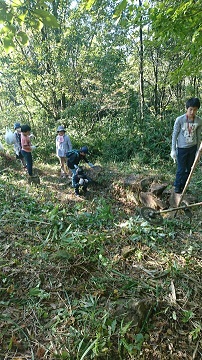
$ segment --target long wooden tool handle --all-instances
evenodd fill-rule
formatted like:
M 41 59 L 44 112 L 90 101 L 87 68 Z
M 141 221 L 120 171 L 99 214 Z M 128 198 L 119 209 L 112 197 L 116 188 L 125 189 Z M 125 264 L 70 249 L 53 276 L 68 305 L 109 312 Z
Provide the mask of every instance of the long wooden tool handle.
M 176 212 L 181 209 L 186 209 L 191 207 L 200 206 L 202 205 L 202 202 L 198 202 L 198 203 L 183 205 L 179 206 L 180 207 L 171 208 L 163 210 L 159 210 L 159 211 L 155 213 L 159 214 L 167 213 L 169 212 L 176 211 Z
M 178 206 L 179 207 L 183 199 L 185 193 L 190 182 L 190 180 L 194 171 L 199 160 L 201 155 L 202 149 L 202 141 L 199 148 L 199 149 L 197 153 L 193 164 L 189 175 L 188 177 L 182 193 L 179 201 Z
M 177 203 L 178 208 L 182 202 L 184 195 L 189 184 L 194 170 L 200 158 L 202 151 L 202 141 L 198 150 L 193 164 L 189 175 L 186 182 L 182 193 L 178 204 Z M 177 213 L 177 209 L 174 215 L 175 218 L 177 214 Z

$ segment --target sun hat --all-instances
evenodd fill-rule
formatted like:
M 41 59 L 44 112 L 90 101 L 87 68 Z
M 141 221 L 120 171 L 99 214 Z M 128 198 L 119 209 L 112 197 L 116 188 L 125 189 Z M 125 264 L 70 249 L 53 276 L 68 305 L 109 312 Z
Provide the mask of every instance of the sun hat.
M 62 126 L 58 126 L 57 131 L 57 132 L 64 131 L 65 132 L 66 131 L 64 127 L 65 126 L 60 125 Z
M 17 128 L 21 128 L 21 127 L 20 123 L 16 122 L 14 125 L 14 130 L 19 129 Z

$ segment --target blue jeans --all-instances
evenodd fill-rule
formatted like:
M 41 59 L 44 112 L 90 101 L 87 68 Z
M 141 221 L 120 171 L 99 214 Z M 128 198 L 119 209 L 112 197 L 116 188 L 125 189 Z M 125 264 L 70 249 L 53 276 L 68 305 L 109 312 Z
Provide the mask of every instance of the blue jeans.
M 193 146 L 188 148 L 178 148 L 177 155 L 177 169 L 175 181 L 174 183 L 175 189 L 180 190 L 182 191 L 186 183 L 186 182 L 191 170 L 191 168 L 195 159 L 195 157 L 197 149 L 197 144 Z
M 27 152 L 23 150 L 21 150 L 21 152 L 26 161 L 28 174 L 31 176 L 32 176 L 32 171 L 33 161 L 31 152 Z

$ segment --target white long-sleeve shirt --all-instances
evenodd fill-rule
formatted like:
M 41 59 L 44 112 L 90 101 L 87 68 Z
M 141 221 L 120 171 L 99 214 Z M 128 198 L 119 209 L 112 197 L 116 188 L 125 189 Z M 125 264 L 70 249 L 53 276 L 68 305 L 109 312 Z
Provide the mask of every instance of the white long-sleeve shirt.
M 195 116 L 194 121 L 188 120 L 186 114 L 180 116 L 175 120 L 172 137 L 172 150 L 175 151 L 176 147 L 181 148 L 188 148 L 197 145 L 197 150 L 199 147 L 201 142 L 202 120 L 202 119 L 197 116 Z

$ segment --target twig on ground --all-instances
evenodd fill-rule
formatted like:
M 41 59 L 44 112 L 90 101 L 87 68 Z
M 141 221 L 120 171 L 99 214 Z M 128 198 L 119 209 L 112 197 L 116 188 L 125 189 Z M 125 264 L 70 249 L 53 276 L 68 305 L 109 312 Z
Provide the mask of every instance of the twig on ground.
M 194 360 L 196 358 L 197 350 L 198 352 L 199 341 L 198 341 L 195 348 L 192 356 L 192 360 Z
M 171 292 L 170 297 L 173 303 L 176 303 L 176 293 L 174 283 L 172 279 L 171 281 L 171 286 L 170 284 Z
M 182 277 L 183 277 L 187 279 L 188 279 L 196 284 L 198 288 L 202 289 L 202 286 L 200 285 L 199 284 L 194 278 L 188 275 L 183 273 L 182 275 L 181 273 Z

